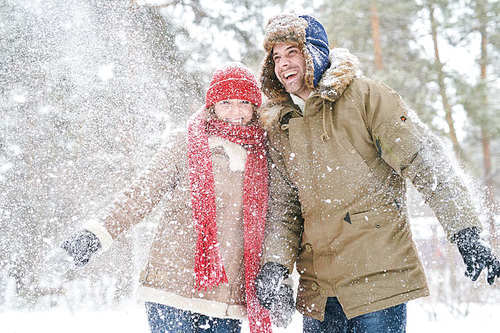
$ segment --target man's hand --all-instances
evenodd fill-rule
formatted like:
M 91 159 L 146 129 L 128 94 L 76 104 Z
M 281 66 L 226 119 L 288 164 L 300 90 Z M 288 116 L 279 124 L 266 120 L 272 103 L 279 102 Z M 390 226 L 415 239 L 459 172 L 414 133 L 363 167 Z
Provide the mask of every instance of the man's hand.
M 479 233 L 476 227 L 464 229 L 456 233 L 454 236 L 458 249 L 466 266 L 466 270 L 465 275 L 469 277 L 475 282 L 484 268 L 486 267 L 488 272 L 487 275 L 487 281 L 491 286 L 494 282 L 496 277 L 500 277 L 500 262 L 492 253 L 490 248 L 480 240 Z
M 63 242 L 61 248 L 65 250 L 73 259 L 76 266 L 83 266 L 87 264 L 92 254 L 94 254 L 101 246 L 100 242 L 96 235 L 91 232 L 87 230 L 82 230 L 82 231 L 74 235 L 69 239 Z
M 295 304 L 293 291 L 291 287 L 286 284 L 282 284 L 274 300 L 271 304 L 270 309 L 270 313 L 271 321 L 275 326 L 280 327 L 286 328 L 290 323 L 292 321 L 292 317 L 295 311 Z
M 273 262 L 266 262 L 262 267 L 255 280 L 256 295 L 261 305 L 267 309 L 271 310 L 272 303 L 277 296 L 280 291 L 281 286 L 283 281 L 288 277 L 289 273 L 287 268 L 283 265 Z

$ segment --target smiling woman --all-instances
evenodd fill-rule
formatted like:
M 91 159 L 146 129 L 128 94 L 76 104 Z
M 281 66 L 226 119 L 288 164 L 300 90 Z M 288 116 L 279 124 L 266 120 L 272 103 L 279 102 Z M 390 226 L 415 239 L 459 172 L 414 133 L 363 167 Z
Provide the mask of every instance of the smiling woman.
M 270 333 L 271 325 L 268 312 L 260 306 L 256 298 L 254 282 L 259 266 L 268 198 L 268 177 L 272 172 L 267 163 L 266 133 L 254 119 L 255 111 L 261 104 L 261 94 L 254 76 L 246 67 L 238 63 L 231 63 L 216 70 L 206 93 L 205 105 L 191 118 L 187 130 L 175 137 L 172 144 L 161 147 L 146 171 L 118 197 L 99 221 L 88 223 L 85 228 L 66 241 L 62 246 L 73 258 L 77 265 L 84 266 L 99 249 L 107 249 L 118 236 L 143 220 L 165 196 L 169 196 L 168 206 L 160 220 L 146 265 L 141 274 L 138 295 L 145 303 L 151 332 L 176 332 L 189 326 L 188 331 L 198 331 L 201 327 L 206 332 L 240 332 L 243 318 L 248 320 L 251 333 Z
M 224 100 L 219 102 L 214 105 L 214 111 L 216 116 L 220 119 L 226 122 L 237 125 L 248 125 L 254 118 L 254 112 L 255 108 L 253 104 L 245 100 L 235 99 L 228 100 Z

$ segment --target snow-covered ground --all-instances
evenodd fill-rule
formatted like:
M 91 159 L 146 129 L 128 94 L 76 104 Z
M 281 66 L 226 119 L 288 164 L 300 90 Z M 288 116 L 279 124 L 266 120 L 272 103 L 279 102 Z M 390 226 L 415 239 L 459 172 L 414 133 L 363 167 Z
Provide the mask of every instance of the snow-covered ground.
M 100 333 L 117 332 L 124 333 L 135 332 L 133 333 L 149 332 L 143 304 L 129 301 L 114 309 L 100 311 L 92 310 L 86 310 L 71 312 L 67 309 L 60 308 L 42 312 L 15 312 L 7 311 L 0 314 L 0 332 L 5 333 Z M 500 325 L 500 304 L 470 306 L 470 312 L 466 317 L 452 315 L 446 306 L 429 308 L 429 303 L 422 300 L 409 302 L 408 309 L 408 333 L 437 332 L 469 333 L 477 331 L 486 332 L 498 332 Z M 274 332 L 302 332 L 301 314 L 296 313 L 294 320 L 288 329 L 275 329 Z M 248 333 L 247 323 L 242 331 Z
M 77 333 L 104 333 L 113 332 L 128 333 L 132 332 L 136 333 L 149 332 L 144 306 L 132 297 L 117 306 L 96 305 L 77 292 L 85 289 L 85 283 L 73 285 L 68 299 L 59 300 L 58 306 L 46 310 L 30 311 L 13 309 L 23 309 L 13 292 L 13 286 L 7 286 L 6 304 L 0 304 L 0 333 L 64 333 L 68 332 Z M 409 302 L 408 307 L 408 333 L 429 333 L 438 332 L 469 333 L 477 331 L 492 333 L 500 332 L 500 295 L 497 287 L 465 280 L 467 287 L 478 289 L 479 294 L 490 296 L 489 304 L 462 303 L 458 298 L 452 310 L 450 306 L 439 303 L 437 295 L 439 285 L 434 285 L 430 292 L 433 296 Z M 429 226 L 438 222 L 425 218 L 416 218 L 412 226 L 416 240 L 429 238 Z M 296 332 L 302 332 L 302 316 L 296 312 L 293 322 L 287 329 L 274 329 L 273 333 Z M 50 301 L 46 301 L 35 308 L 42 309 L 49 308 Z M 105 297 L 108 301 L 102 304 L 112 304 L 112 293 Z M 298 282 L 298 276 L 295 270 L 292 276 L 296 286 Z M 429 269 L 429 277 L 435 276 L 438 272 Z M 244 323 L 243 333 L 248 333 L 248 324 Z M 444 237 L 442 231 L 438 228 L 440 238 Z M 480 279 L 486 279 L 483 272 Z M 453 299 L 448 299 L 448 303 L 453 303 Z M 76 303 L 80 298 L 81 306 Z M 463 266 L 457 267 L 462 272 Z M 498 279 L 496 284 L 500 283 Z

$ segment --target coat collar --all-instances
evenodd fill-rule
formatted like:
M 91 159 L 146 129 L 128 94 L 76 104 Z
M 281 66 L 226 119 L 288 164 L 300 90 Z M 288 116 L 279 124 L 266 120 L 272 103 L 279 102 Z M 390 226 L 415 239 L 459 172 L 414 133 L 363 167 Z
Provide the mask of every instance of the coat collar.
M 344 92 L 354 78 L 361 76 L 361 72 L 359 68 L 359 60 L 346 49 L 342 48 L 335 48 L 331 50 L 330 54 L 334 54 L 334 58 L 331 57 L 332 63 L 330 67 L 326 70 L 310 98 L 317 97 L 327 100 L 334 103 Z M 259 112 L 260 122 L 264 128 L 269 129 L 276 121 L 281 119 L 287 113 L 300 110 L 293 102 L 289 94 L 287 93 L 279 98 L 269 99 Z

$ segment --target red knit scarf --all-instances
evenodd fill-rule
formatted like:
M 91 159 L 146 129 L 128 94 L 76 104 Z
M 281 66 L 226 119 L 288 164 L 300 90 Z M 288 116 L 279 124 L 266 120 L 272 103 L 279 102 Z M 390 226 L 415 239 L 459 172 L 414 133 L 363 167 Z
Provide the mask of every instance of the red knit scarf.
M 196 286 L 198 290 L 216 287 L 221 283 L 228 282 L 220 254 L 217 236 L 215 189 L 211 154 L 208 143 L 208 137 L 213 135 L 244 146 L 247 151 L 247 158 L 245 167 L 243 187 L 244 250 L 246 299 L 250 329 L 252 333 L 271 333 L 271 324 L 268 311 L 260 306 L 255 293 L 255 279 L 259 268 L 267 208 L 268 190 L 268 173 L 265 146 L 266 137 L 265 132 L 262 128 L 255 126 L 235 126 L 219 120 L 205 120 L 205 113 L 200 111 L 190 123 L 188 127 L 188 150 L 189 170 L 193 215 L 198 234 L 195 257 Z

